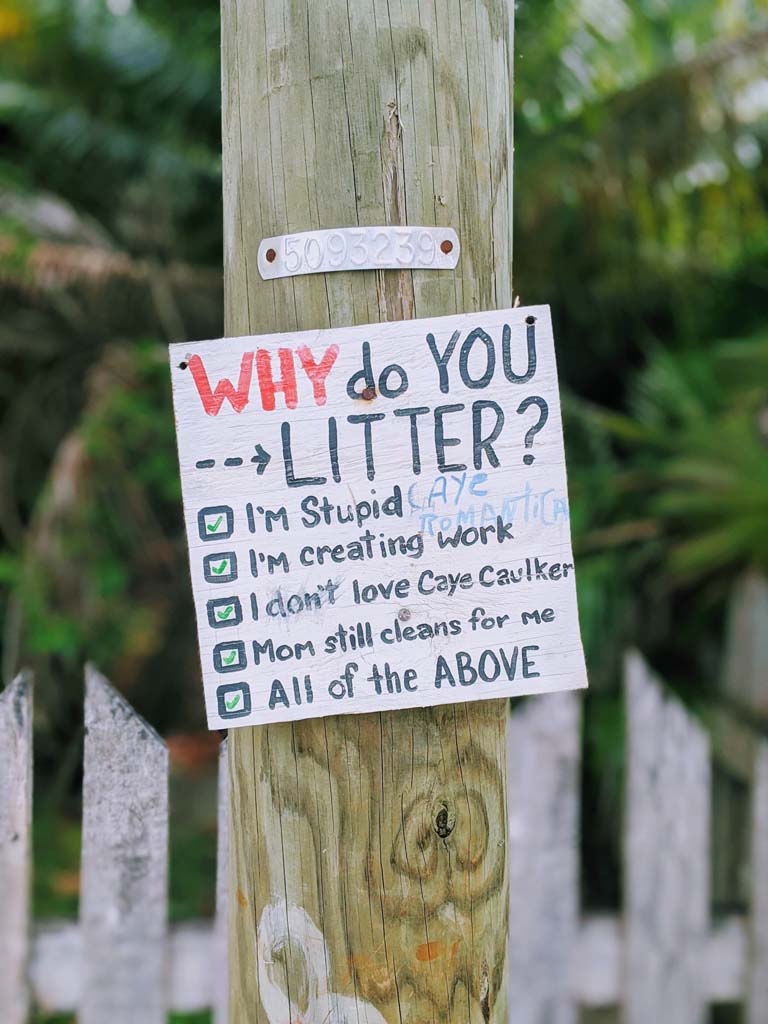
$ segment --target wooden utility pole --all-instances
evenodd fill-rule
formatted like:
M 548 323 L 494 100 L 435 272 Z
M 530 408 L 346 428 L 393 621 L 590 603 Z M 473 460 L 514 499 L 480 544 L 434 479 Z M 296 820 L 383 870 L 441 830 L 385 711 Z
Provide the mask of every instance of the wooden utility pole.
M 222 0 L 226 330 L 229 336 L 322 328 L 511 306 L 512 56 L 513 0 Z M 505 958 L 508 925 L 505 784 L 506 701 L 492 701 L 232 730 L 230 734 L 231 813 L 230 1024 L 484 1022 L 506 1021 Z M 454 227 L 460 236 L 461 258 L 456 271 L 348 272 L 263 281 L 256 265 L 260 239 L 302 230 L 386 224 Z

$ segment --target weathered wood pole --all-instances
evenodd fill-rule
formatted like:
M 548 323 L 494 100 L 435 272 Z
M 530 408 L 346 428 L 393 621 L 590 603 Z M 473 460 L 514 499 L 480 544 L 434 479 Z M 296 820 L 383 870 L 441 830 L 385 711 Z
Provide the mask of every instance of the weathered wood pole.
M 222 0 L 226 331 L 231 335 L 309 329 L 511 306 L 512 54 L 513 0 Z M 506 1021 L 505 958 L 508 926 L 505 785 L 506 701 L 496 701 L 231 730 L 230 735 L 231 813 L 230 1024 L 446 1022 Z M 453 226 L 461 237 L 461 258 L 456 272 L 346 272 L 263 282 L 256 266 L 261 238 L 301 230 L 379 224 Z

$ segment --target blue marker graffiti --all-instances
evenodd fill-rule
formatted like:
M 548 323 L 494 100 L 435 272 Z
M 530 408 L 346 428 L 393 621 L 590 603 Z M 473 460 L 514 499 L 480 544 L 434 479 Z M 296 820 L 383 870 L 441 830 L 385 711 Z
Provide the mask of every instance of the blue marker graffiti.
M 553 488 L 535 492 L 528 482 L 521 493 L 492 501 L 482 501 L 466 504 L 461 500 L 470 497 L 484 498 L 488 493 L 486 485 L 488 477 L 487 473 L 465 474 L 447 474 L 436 477 L 426 490 L 420 490 L 423 486 L 417 481 L 408 488 L 408 502 L 412 517 L 419 515 L 421 532 L 433 537 L 436 530 L 447 530 L 458 525 L 478 526 L 494 522 L 499 514 L 505 523 L 512 525 L 517 521 L 525 523 L 536 522 L 543 526 L 550 526 L 569 522 L 569 514 L 567 496 L 556 494 Z

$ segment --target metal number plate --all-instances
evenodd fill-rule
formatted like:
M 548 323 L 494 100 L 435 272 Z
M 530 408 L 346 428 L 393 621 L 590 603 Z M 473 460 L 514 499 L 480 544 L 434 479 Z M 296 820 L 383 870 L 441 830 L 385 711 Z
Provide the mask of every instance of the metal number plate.
M 389 269 L 452 269 L 456 267 L 460 253 L 459 238 L 451 228 L 378 226 L 380 227 L 342 228 L 278 236 L 262 240 L 258 253 L 258 265 L 262 278 L 266 280 L 307 274 L 354 270 Z

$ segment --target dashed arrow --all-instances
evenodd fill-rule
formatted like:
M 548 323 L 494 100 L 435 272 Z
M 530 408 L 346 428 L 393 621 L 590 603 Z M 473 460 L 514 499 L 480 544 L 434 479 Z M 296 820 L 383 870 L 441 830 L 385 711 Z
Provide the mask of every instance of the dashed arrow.
M 266 469 L 271 459 L 271 455 L 265 451 L 261 445 L 257 444 L 255 447 L 256 455 L 251 458 L 251 462 L 257 466 L 257 475 L 262 475 Z

